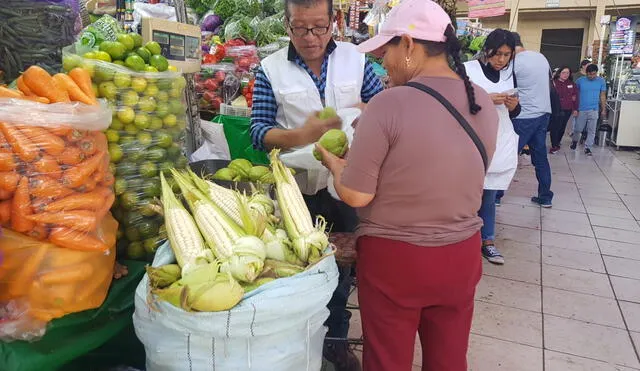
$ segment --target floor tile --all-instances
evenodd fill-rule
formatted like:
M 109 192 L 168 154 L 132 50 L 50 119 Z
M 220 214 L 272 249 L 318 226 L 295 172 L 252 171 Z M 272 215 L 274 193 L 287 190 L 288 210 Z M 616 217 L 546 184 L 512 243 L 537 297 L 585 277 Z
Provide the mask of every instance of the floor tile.
M 540 214 L 539 209 L 529 207 L 521 205 L 505 204 L 496 209 L 496 222 L 500 224 L 536 229 L 541 229 Z
M 496 265 L 484 260 L 483 265 L 483 274 L 488 276 L 499 277 L 508 279 L 536 284 L 540 285 L 541 268 L 539 263 L 535 263 L 523 261 L 513 261 L 502 249 L 501 252 L 505 258 L 505 265 Z
M 538 230 L 519 227 L 497 224 L 496 227 L 496 236 L 497 240 L 510 240 L 520 242 L 528 243 L 538 245 L 540 244 L 540 231 Z
M 582 196 L 582 200 L 585 206 L 598 207 L 618 209 L 627 209 L 626 205 L 618 198 L 614 199 L 615 200 L 610 199 L 600 198 L 593 198 L 586 196 Z
M 470 339 L 470 348 L 468 356 L 469 371 L 543 371 L 543 356 L 542 349 L 479 335 L 471 334 Z
M 579 251 L 555 247 L 543 246 L 543 263 L 545 264 L 583 270 L 600 273 L 605 273 L 604 265 L 601 257 L 599 254 L 587 253 Z
M 600 296 L 613 298 L 614 296 L 607 275 L 585 271 L 547 265 L 542 265 L 542 285 L 546 287 L 551 287 L 571 291 Z
M 598 240 L 598 244 L 603 255 L 615 256 L 637 260 L 640 260 L 640 240 L 638 244 L 632 244 L 620 242 L 605 240 Z
M 636 232 L 640 232 L 640 225 L 637 221 L 633 219 L 623 218 L 619 218 L 607 216 L 595 215 L 595 214 L 590 216 L 591 225 L 601 227 L 606 227 L 614 229 L 619 229 L 623 230 Z
M 542 229 L 546 231 L 562 233 L 566 234 L 584 236 L 589 237 L 593 237 L 593 231 L 586 214 L 551 209 L 549 210 L 543 210 L 542 217 Z
M 640 353 L 640 332 L 630 332 L 634 346 L 637 352 Z
M 545 365 L 545 371 L 633 371 L 633 369 L 622 366 L 617 366 L 613 364 L 609 363 L 585 358 L 557 352 L 546 350 L 544 351 Z
M 587 200 L 601 200 L 620 201 L 621 199 L 616 192 L 604 192 L 601 190 L 596 189 L 590 190 L 580 189 L 579 192 L 582 198 L 585 205 L 589 205 L 588 204 Z M 604 207 L 608 207 L 605 203 Z
M 507 261 L 507 264 L 513 264 L 513 261 L 524 262 L 540 263 L 541 259 L 540 260 L 541 249 L 539 245 L 530 244 L 526 243 L 509 240 L 500 240 L 496 241 L 496 245 Z
M 625 218 L 634 219 L 633 215 L 626 209 L 620 209 L 604 207 L 592 206 L 587 205 L 585 206 L 587 213 L 597 215 L 616 217 L 621 218 Z
M 632 279 L 621 277 L 611 276 L 610 279 L 617 299 L 631 302 L 640 303 L 640 280 Z
M 609 275 L 636 279 L 640 280 L 640 261 L 623 258 L 608 256 L 603 257 Z
M 582 321 L 592 323 L 626 329 L 616 300 L 612 298 L 607 298 L 584 294 L 547 287 L 543 287 L 543 313 Z
M 544 316 L 544 332 L 545 348 L 551 350 L 613 363 L 629 367 L 640 367 L 639 363 L 627 331 L 619 329 L 548 315 Z
M 626 231 L 624 230 L 593 226 L 596 238 L 614 241 L 630 243 L 638 243 L 640 240 L 640 232 Z
M 630 302 L 620 301 L 620 305 L 627 327 L 631 331 L 640 332 L 640 303 L 634 303 Z
M 483 276 L 476 290 L 476 300 L 537 312 L 541 312 L 541 297 L 540 286 L 532 284 L 488 276 Z
M 542 234 L 542 244 L 546 246 L 555 247 L 593 253 L 599 253 L 598 246 L 595 239 L 593 238 L 571 235 L 553 232 L 543 231 Z
M 488 336 L 504 340 L 537 347 L 542 347 L 542 314 L 509 307 L 476 301 L 474 311 L 474 318 L 471 332 L 475 334 Z

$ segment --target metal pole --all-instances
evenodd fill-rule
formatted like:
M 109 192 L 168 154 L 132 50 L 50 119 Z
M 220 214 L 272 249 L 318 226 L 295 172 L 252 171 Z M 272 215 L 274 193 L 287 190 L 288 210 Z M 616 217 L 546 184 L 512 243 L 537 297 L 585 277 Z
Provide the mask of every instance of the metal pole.
M 601 74 L 603 70 L 602 61 L 604 43 L 604 39 L 606 31 L 606 25 L 602 24 L 604 25 L 601 25 L 601 31 L 599 43 L 598 62 L 597 64 L 600 72 Z

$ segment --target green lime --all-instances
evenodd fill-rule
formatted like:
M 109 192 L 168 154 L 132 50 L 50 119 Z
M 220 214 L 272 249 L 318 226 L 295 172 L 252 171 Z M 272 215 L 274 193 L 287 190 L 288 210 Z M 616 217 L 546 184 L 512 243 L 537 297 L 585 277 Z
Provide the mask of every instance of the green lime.
M 158 80 L 158 86 L 160 90 L 165 91 L 172 89 L 172 87 L 173 79 L 163 78 L 162 78 Z
M 153 141 L 153 137 L 150 132 L 146 131 L 138 133 L 136 138 L 139 144 L 143 146 L 148 147 Z
M 115 163 L 120 162 L 123 156 L 123 152 L 121 148 L 118 144 L 114 143 L 110 143 L 108 147 L 109 157 L 110 155 L 110 160 Z
M 151 220 L 146 219 L 137 224 L 137 228 L 139 233 L 142 238 L 148 238 L 157 236 L 159 229 L 159 225 Z
M 147 183 L 143 189 L 145 196 L 153 198 L 154 197 L 160 197 L 161 193 L 161 186 L 160 182 L 156 181 L 151 181 Z
M 133 108 L 126 106 L 128 107 L 119 107 L 117 110 L 117 118 L 125 125 L 133 122 L 135 118 L 135 112 Z
M 185 114 L 186 109 L 180 100 L 171 100 L 169 103 L 169 112 L 174 115 L 178 115 Z
M 122 105 L 130 107 L 134 107 L 138 104 L 139 100 L 139 96 L 138 95 L 135 91 L 131 90 L 128 90 L 121 94 L 120 98 Z
M 168 114 L 163 120 L 164 126 L 170 128 L 168 127 L 172 127 L 176 126 L 177 122 L 177 119 L 175 115 L 173 114 Z
M 157 68 L 153 67 L 154 66 L 147 65 L 145 68 L 144 72 L 155 73 L 159 72 Z
M 158 169 L 155 163 L 148 161 L 140 165 L 139 170 L 141 176 L 145 178 L 151 178 L 157 175 L 158 173 Z
M 128 191 L 127 191 L 120 196 L 121 206 L 127 210 L 133 210 L 136 206 L 139 200 L 138 194 L 136 192 Z
M 135 177 L 128 180 L 129 188 L 130 190 L 134 190 L 138 193 L 143 189 L 145 182 L 145 180 L 140 177 L 139 177 L 137 173 Z
M 149 63 L 149 61 L 152 55 L 150 51 L 144 47 L 140 47 L 136 49 L 136 54 L 140 56 L 145 62 L 145 63 Z
M 139 260 L 144 258 L 146 254 L 144 247 L 142 242 L 134 240 L 128 237 L 130 234 L 138 239 L 139 239 L 139 235 L 134 227 L 131 233 L 128 229 L 125 233 L 128 239 L 134 242 L 130 242 L 126 249 L 127 253 L 127 257 L 132 260 Z
M 116 164 L 112 162 L 110 162 L 108 168 L 108 169 L 111 174 L 115 174 L 116 172 Z
M 83 55 L 83 58 L 88 59 L 93 59 L 91 60 L 97 59 L 96 56 L 96 52 L 94 51 L 90 51 L 92 52 L 88 52 Z
M 128 145 L 134 142 L 135 142 L 135 137 L 131 135 L 127 135 L 125 132 L 124 136 L 121 132 L 120 143 L 122 145 Z
M 127 162 L 122 162 L 117 165 L 117 169 L 116 174 L 119 177 L 135 175 L 137 172 L 137 166 L 135 163 Z M 128 187 L 131 188 L 131 184 L 128 184 Z
M 135 45 L 135 41 L 133 37 L 131 35 L 127 34 L 119 34 L 117 37 L 117 41 L 124 45 L 127 51 L 130 51 L 134 49 Z
M 116 72 L 113 79 L 115 85 L 119 88 L 128 88 L 131 84 L 132 79 L 130 74 L 121 72 Z
M 138 210 L 142 216 L 151 217 L 157 215 L 157 213 L 156 208 L 155 208 L 153 203 L 149 200 L 143 200 L 139 203 L 138 208 Z
M 110 127 L 110 129 L 116 130 L 117 131 L 122 130 L 124 126 L 120 120 L 116 117 L 113 117 L 112 120 Z
M 157 96 L 159 92 L 157 85 L 153 84 L 149 84 L 145 90 L 144 93 L 144 95 L 148 96 L 153 97 Z
M 166 130 L 172 135 L 174 143 L 175 142 L 181 142 L 184 138 L 184 131 L 177 127 L 173 127 Z
M 115 41 L 105 41 L 100 44 L 100 51 L 107 53 L 110 57 L 110 61 L 113 60 L 122 60 L 124 57 L 127 50 L 126 49 L 125 45 L 119 42 Z
M 156 94 L 156 99 L 160 102 L 161 102 L 165 103 L 169 101 L 169 94 L 165 91 L 159 91 L 157 95 Z
M 154 130 L 161 129 L 163 126 L 163 122 L 162 118 L 156 116 L 152 116 L 150 125 L 148 129 L 150 130 Z
M 188 163 L 188 161 L 186 157 L 182 156 L 180 157 L 178 157 L 175 162 L 175 167 L 179 169 L 183 169 L 187 167 Z
M 168 238 L 167 237 L 166 225 L 164 224 L 160 226 L 158 236 L 158 237 L 163 240 Z
M 181 76 L 172 81 L 172 89 L 181 90 L 185 89 L 187 84 L 186 79 L 182 76 Z
M 146 90 L 147 86 L 147 80 L 141 77 L 137 77 L 132 79 L 132 81 L 131 86 L 134 91 L 138 93 L 142 93 Z
M 160 162 L 159 169 L 160 171 L 166 173 L 170 171 L 170 169 L 174 167 L 173 163 L 171 162 L 162 162 L 161 164 Z
M 125 65 L 129 68 L 135 71 L 143 71 L 145 68 L 145 63 L 143 59 L 140 56 L 136 55 L 132 55 L 128 57 L 127 57 L 125 61 Z
M 68 54 L 63 57 L 62 67 L 63 66 L 63 71 L 68 72 L 77 67 L 79 67 L 82 63 L 82 57 L 79 56 L 74 54 Z
M 149 161 L 156 163 L 163 161 L 167 158 L 167 152 L 165 149 L 158 147 L 155 146 L 150 148 L 146 151 L 145 158 Z
M 107 62 L 111 62 L 112 60 L 112 58 L 109 53 L 102 51 L 98 51 L 96 52 L 95 53 L 95 59 Z
M 107 141 L 111 143 L 115 143 L 119 142 L 120 137 L 118 131 L 111 129 L 107 129 L 106 132 Z
M 137 48 L 141 47 L 143 42 L 143 40 L 142 36 L 134 32 L 129 33 L 129 34 L 132 38 L 134 41 L 134 47 Z
M 172 88 L 169 92 L 170 97 L 176 99 L 180 99 L 183 97 L 183 93 L 184 89 L 176 89 Z
M 162 51 L 161 47 L 159 43 L 154 41 L 151 41 L 146 43 L 144 47 L 150 51 L 152 55 L 160 55 Z
M 160 240 L 157 236 L 155 237 L 149 238 L 144 240 L 143 242 L 143 246 L 147 254 L 151 255 L 155 254 L 155 253 L 157 249 L 161 244 L 161 238 Z
M 122 195 L 127 189 L 127 183 L 125 179 L 121 178 L 118 179 L 117 178 L 114 184 L 114 193 L 118 196 Z
M 100 82 L 105 82 L 114 80 L 116 70 L 112 67 L 112 64 L 107 65 L 101 64 L 103 65 L 96 65 L 95 70 L 95 74 L 94 81 L 99 83 Z
M 163 119 L 169 114 L 169 107 L 163 102 L 160 103 L 162 104 L 158 104 L 155 111 L 155 115 L 160 118 Z
M 138 129 L 135 124 L 131 123 L 132 124 L 126 124 L 124 129 L 127 134 L 131 135 L 135 135 L 138 133 Z
M 144 96 L 139 100 L 138 104 L 138 108 L 142 111 L 148 113 L 154 112 L 157 106 L 156 99 L 151 96 Z M 148 86 L 151 87 L 152 85 Z
M 95 65 L 93 62 L 89 61 L 83 61 L 83 62 L 80 67 L 86 71 L 91 77 L 93 79 L 95 76 Z
M 168 66 L 169 65 L 167 60 L 164 56 L 160 55 L 154 55 L 150 58 L 149 63 L 150 65 L 155 68 L 160 72 L 163 72 L 167 70 Z
M 173 160 L 180 156 L 182 149 L 180 145 L 176 143 L 173 143 L 167 150 L 167 154 L 168 158 Z
M 124 68 L 125 64 L 124 61 L 120 60 L 116 60 L 111 63 L 115 64 L 119 66 L 123 66 Z
M 156 145 L 162 148 L 167 148 L 171 147 L 173 143 L 173 139 L 171 134 L 170 134 L 165 131 L 158 131 L 155 137 L 155 141 Z
M 144 113 L 137 113 L 135 117 L 134 123 L 136 128 L 144 130 L 148 128 L 150 124 L 150 117 L 148 114 Z
M 107 81 L 109 82 L 104 82 L 100 83 L 99 88 L 99 93 L 100 97 L 110 99 L 115 99 L 117 94 L 117 88 L 113 82 Z

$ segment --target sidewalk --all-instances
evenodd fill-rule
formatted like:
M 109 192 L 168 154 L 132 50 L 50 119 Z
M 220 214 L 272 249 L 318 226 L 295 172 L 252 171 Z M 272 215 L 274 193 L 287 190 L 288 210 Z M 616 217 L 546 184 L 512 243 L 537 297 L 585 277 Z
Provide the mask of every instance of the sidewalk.
M 587 371 L 640 370 L 640 201 L 640 156 L 634 152 L 620 152 L 595 146 L 593 158 L 586 157 L 582 151 L 571 151 L 567 148 L 555 155 L 549 156 L 553 173 L 553 190 L 556 194 L 552 209 L 542 209 L 530 203 L 530 197 L 536 193 L 537 183 L 529 157 L 521 157 L 521 167 L 498 212 L 497 245 L 507 261 L 504 266 L 493 266 L 485 261 L 483 278 L 477 289 L 474 323 L 470 340 L 469 369 L 473 371 Z M 421 362 L 420 345 L 417 340 L 413 370 L 419 371 Z M 360 334 L 359 313 L 354 313 L 352 334 Z

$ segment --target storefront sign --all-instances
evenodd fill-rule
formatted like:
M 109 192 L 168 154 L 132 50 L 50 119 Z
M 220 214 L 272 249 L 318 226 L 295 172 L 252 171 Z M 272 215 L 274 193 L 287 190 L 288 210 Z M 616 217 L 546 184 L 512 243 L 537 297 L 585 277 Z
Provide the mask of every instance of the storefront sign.
M 560 7 L 560 0 L 546 0 L 546 8 L 556 8 Z
M 468 0 L 468 4 L 469 12 L 468 16 L 471 18 L 482 18 L 489 17 L 500 16 L 505 14 L 505 0 Z
M 632 55 L 634 51 L 636 33 L 637 23 L 637 19 L 634 15 L 630 17 L 618 17 L 616 21 L 610 24 L 610 38 L 609 42 L 610 48 L 609 53 L 613 55 Z

